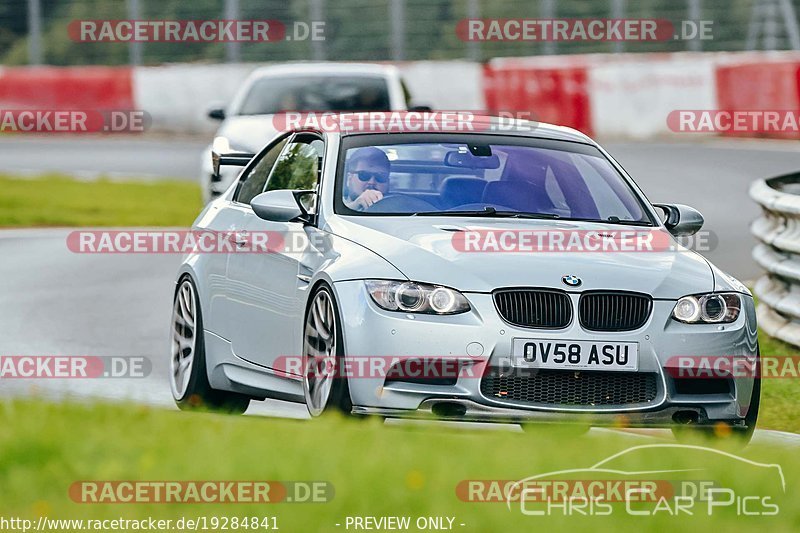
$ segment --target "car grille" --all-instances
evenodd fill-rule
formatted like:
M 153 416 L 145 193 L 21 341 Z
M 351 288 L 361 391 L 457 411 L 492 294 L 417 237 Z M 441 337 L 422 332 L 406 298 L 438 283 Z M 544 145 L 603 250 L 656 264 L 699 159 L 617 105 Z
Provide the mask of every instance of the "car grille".
M 581 326 L 585 329 L 595 331 L 626 331 L 638 329 L 643 326 L 650 316 L 652 305 L 652 299 L 645 294 L 617 292 L 595 292 L 593 293 L 584 293 L 581 297 L 579 303 L 579 317 Z
M 538 289 L 509 289 L 494 292 L 494 298 L 495 304 L 502 318 L 512 324 L 524 327 L 535 328 L 564 328 L 572 321 L 572 306 L 568 295 L 562 291 Z
M 609 406 L 653 403 L 657 394 L 657 373 L 625 372 L 541 370 L 532 376 L 502 376 L 497 373 L 492 373 L 484 377 L 481 383 L 481 392 L 485 397 L 495 400 L 504 400 L 542 405 Z

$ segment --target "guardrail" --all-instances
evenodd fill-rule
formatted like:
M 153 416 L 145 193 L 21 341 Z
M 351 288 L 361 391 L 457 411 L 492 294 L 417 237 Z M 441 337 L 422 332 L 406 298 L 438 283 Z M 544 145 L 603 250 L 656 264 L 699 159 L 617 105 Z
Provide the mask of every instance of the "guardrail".
M 764 331 L 770 335 L 791 344 L 800 346 L 800 172 L 755 182 L 751 187 L 749 193 L 752 199 L 762 207 L 762 216 L 751 224 L 752 234 L 760 241 L 752 253 L 754 260 L 767 272 L 755 284 L 754 291 L 759 300 L 757 312 L 759 324 Z

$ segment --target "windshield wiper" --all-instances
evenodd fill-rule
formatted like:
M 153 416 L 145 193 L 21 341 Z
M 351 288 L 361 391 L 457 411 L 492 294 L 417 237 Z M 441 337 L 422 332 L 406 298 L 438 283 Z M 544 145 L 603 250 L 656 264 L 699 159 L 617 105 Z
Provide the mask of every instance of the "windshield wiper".
M 560 215 L 553 213 L 533 213 L 510 211 L 497 211 L 495 215 L 499 217 L 515 218 L 526 219 L 561 219 Z
M 616 217 L 609 217 L 609 219 L 603 220 L 604 219 L 584 218 L 567 218 L 563 220 L 576 221 L 581 221 L 598 223 L 603 224 L 626 225 L 646 227 L 651 227 L 654 225 L 652 223 L 647 221 L 643 221 L 623 220 Z
M 477 217 L 507 218 L 526 219 L 537 219 L 570 221 L 591 222 L 604 224 L 625 225 L 647 227 L 651 227 L 654 225 L 647 221 L 641 221 L 623 220 L 613 216 L 606 220 L 593 218 L 563 217 L 554 213 L 531 213 L 514 211 L 498 210 L 490 206 L 485 206 L 483 210 L 463 210 L 420 212 L 413 213 L 409 216 L 454 216 Z
M 549 213 L 529 213 L 513 211 L 499 211 L 490 206 L 486 206 L 482 211 L 474 210 L 465 210 L 461 211 L 457 210 L 449 211 L 421 212 L 414 213 L 410 216 L 464 216 L 485 217 L 508 218 L 543 219 L 559 219 L 560 215 Z

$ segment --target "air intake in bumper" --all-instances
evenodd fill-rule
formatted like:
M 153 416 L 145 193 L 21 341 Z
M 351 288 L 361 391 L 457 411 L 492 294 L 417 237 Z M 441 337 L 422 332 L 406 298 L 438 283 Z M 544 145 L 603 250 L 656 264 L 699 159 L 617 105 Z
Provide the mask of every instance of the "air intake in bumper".
M 495 371 L 484 377 L 481 383 L 481 392 L 486 398 L 498 401 L 510 401 L 535 405 L 560 406 L 614 406 L 647 404 L 656 400 L 658 388 L 658 377 L 657 373 L 631 372 L 583 371 L 541 370 L 531 376 L 503 376 Z

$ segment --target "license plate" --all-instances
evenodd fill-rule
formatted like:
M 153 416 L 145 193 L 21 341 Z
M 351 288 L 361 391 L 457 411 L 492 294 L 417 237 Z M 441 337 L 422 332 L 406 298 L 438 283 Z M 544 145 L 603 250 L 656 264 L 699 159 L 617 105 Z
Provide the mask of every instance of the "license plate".
M 520 339 L 513 339 L 512 357 L 514 366 L 528 368 L 557 369 L 571 369 L 617 371 L 638 371 L 638 343 L 632 342 L 574 341 L 565 340 Z

